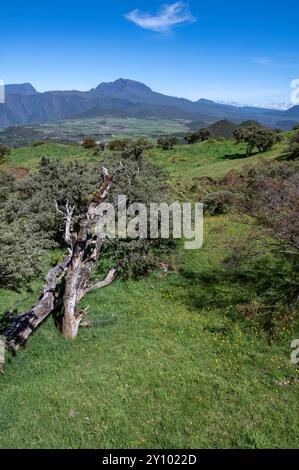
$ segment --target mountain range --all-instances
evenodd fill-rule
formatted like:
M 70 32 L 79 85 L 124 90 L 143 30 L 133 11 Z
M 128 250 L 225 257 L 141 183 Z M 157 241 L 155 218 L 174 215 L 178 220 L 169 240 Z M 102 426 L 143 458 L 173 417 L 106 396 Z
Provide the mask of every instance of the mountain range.
M 127 117 L 145 118 L 156 117 L 171 119 L 182 119 L 201 123 L 201 127 L 208 125 L 220 120 L 227 119 L 237 123 L 248 120 L 255 120 L 264 125 L 272 127 L 282 127 L 286 130 L 291 129 L 299 120 L 299 105 L 285 111 L 245 106 L 243 107 L 218 103 L 204 99 L 196 101 L 164 95 L 153 91 L 149 87 L 142 83 L 126 79 L 119 79 L 110 83 L 102 83 L 95 88 L 88 91 L 51 91 L 40 93 L 29 83 L 5 85 L 6 102 L 0 105 L 0 127 L 3 128 L 15 125 L 37 124 L 77 118 L 81 119 L 104 116 Z

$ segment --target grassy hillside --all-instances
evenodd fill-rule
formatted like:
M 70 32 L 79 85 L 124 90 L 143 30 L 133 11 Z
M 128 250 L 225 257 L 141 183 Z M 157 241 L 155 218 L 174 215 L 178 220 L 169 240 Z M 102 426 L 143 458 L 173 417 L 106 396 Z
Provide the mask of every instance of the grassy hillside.
M 94 448 L 218 448 L 236 448 L 299 447 L 298 385 L 288 380 L 299 374 L 299 368 L 290 364 L 290 341 L 299 335 L 299 330 L 287 331 L 272 346 L 254 323 L 238 318 L 237 304 L 254 293 L 255 286 L 237 279 L 232 285 L 221 261 L 229 252 L 229 246 L 233 240 L 246 234 L 249 229 L 235 214 L 205 219 L 205 249 L 189 252 L 180 249 L 180 256 L 174 260 L 174 272 L 159 272 L 139 281 L 117 282 L 104 290 L 93 292 L 84 299 L 84 306 L 89 305 L 91 318 L 99 320 L 98 328 L 82 329 L 76 342 L 66 342 L 50 320 L 30 340 L 27 348 L 15 358 L 8 358 L 5 375 L 0 377 L 0 448 L 6 448 Z M 178 147 L 172 151 L 150 151 L 151 158 L 168 169 L 174 182 L 179 178 L 187 179 L 197 176 L 221 177 L 233 168 L 240 169 L 244 164 L 257 162 L 261 157 L 228 159 L 224 156 L 244 150 L 230 142 Z M 10 166 L 34 169 L 40 156 L 46 154 L 67 160 L 75 157 L 93 161 L 92 153 L 76 147 L 49 145 L 40 147 L 12 150 Z M 29 307 L 35 299 L 41 284 L 36 281 L 33 294 L 1 291 L 1 311 L 18 306 L 19 310 Z M 272 158 L 284 150 L 284 142 L 263 157 Z
M 275 146 L 273 150 L 260 154 L 256 154 L 246 159 L 245 144 L 237 144 L 232 140 L 227 140 L 223 142 L 212 141 L 207 141 L 202 143 L 191 145 L 177 146 L 174 150 L 164 151 L 160 149 L 156 149 L 150 152 L 151 158 L 158 163 L 161 163 L 170 173 L 174 179 L 183 178 L 183 179 L 207 176 L 214 178 L 218 178 L 222 177 L 232 169 L 239 170 L 244 166 L 256 164 L 261 158 L 268 159 L 274 158 L 282 154 L 285 150 L 287 146 L 287 139 L 289 134 L 285 134 L 285 141 Z
M 236 145 L 233 140 L 227 140 L 223 142 L 214 141 L 214 140 L 192 145 L 181 145 L 176 147 L 172 150 L 166 151 L 159 149 L 149 150 L 149 156 L 153 161 L 167 169 L 173 179 L 181 178 L 186 179 L 201 176 L 208 176 L 216 178 L 223 176 L 233 169 L 239 170 L 245 165 L 251 165 L 256 163 L 262 158 L 269 159 L 274 158 L 283 153 L 287 147 L 287 141 L 290 133 L 284 133 L 285 139 L 282 143 L 276 145 L 274 149 L 261 155 L 257 154 L 246 159 L 245 144 L 240 144 Z M 63 145 L 52 143 L 47 144 L 35 147 L 29 146 L 12 149 L 10 157 L 7 161 L 1 168 L 5 169 L 22 167 L 31 170 L 35 168 L 40 158 L 45 155 L 54 157 L 65 161 L 69 161 L 73 159 L 82 160 L 89 162 L 97 162 L 102 156 L 93 156 L 92 150 L 86 150 L 79 146 L 73 145 Z
M 92 155 L 92 151 L 83 149 L 82 147 L 73 145 L 63 145 L 52 143 L 41 145 L 36 147 L 30 146 L 16 148 L 11 150 L 11 154 L 4 165 L 1 166 L 1 169 L 12 169 L 13 171 L 17 168 L 22 168 L 30 170 L 30 171 L 35 169 L 39 161 L 42 156 L 51 156 L 64 161 L 70 161 L 73 159 L 90 162 L 94 161 L 94 157 Z

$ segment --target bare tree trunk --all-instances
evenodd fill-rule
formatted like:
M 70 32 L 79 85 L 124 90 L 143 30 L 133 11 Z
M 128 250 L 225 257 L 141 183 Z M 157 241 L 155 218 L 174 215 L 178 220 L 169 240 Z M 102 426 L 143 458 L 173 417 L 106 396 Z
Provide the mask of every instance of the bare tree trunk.
M 112 268 L 104 280 L 96 282 L 90 287 L 88 287 L 89 277 L 90 273 L 85 269 L 81 262 L 77 262 L 73 264 L 68 273 L 66 281 L 66 285 L 64 299 L 63 335 L 67 339 L 75 339 L 78 333 L 78 330 L 82 321 L 87 314 L 87 310 L 79 309 L 78 304 L 86 294 L 94 290 L 106 287 L 112 283 L 115 278 L 116 273 L 116 269 Z
M 49 271 L 46 277 L 46 283 L 43 288 L 40 298 L 37 304 L 28 311 L 15 317 L 10 326 L 4 331 L 3 335 L 6 340 L 6 346 L 14 352 L 21 348 L 26 342 L 29 337 L 39 326 L 45 319 L 62 305 L 62 300 L 58 292 L 60 283 L 65 275 L 71 260 L 71 255 L 69 254 L 62 263 Z
M 66 338 L 72 339 L 77 336 L 79 325 L 87 312 L 78 308 L 79 303 L 86 293 L 97 288 L 103 288 L 110 284 L 115 278 L 116 270 L 112 269 L 104 280 L 89 286 L 90 274 L 100 258 L 102 241 L 94 232 L 94 227 L 98 220 L 98 210 L 100 205 L 106 197 L 114 182 L 119 168 L 111 177 L 104 167 L 102 173 L 104 181 L 100 189 L 94 193 L 91 201 L 88 206 L 85 219 L 81 225 L 78 233 L 71 231 L 72 219 L 74 208 L 66 202 L 66 213 L 59 210 L 56 202 L 57 211 L 63 213 L 65 221 L 65 238 L 69 252 L 64 261 L 48 272 L 39 301 L 28 311 L 13 318 L 12 322 L 3 334 L 6 341 L 6 347 L 15 352 L 23 346 L 29 337 L 45 319 L 59 308 L 64 306 L 63 333 Z M 64 291 L 60 293 L 61 281 L 66 275 L 66 281 Z
M 86 311 L 78 309 L 78 305 L 82 298 L 90 291 L 89 282 L 91 272 L 99 260 L 102 246 L 102 239 L 99 238 L 97 233 L 93 234 L 93 229 L 95 225 L 99 220 L 99 207 L 107 195 L 113 184 L 114 180 L 114 176 L 109 176 L 107 170 L 103 169 L 104 182 L 100 189 L 94 194 L 92 200 L 88 206 L 85 220 L 83 222 L 75 243 L 71 264 L 67 273 L 64 297 L 63 335 L 68 339 L 72 339 L 76 338 L 80 324 L 86 315 Z M 110 283 L 114 280 L 115 271 L 112 278 Z

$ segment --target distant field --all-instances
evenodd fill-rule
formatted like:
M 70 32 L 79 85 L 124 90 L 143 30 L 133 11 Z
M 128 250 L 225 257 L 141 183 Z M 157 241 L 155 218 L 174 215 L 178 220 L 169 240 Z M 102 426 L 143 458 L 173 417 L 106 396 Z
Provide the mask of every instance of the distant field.
M 113 138 L 124 137 L 133 137 L 137 138 L 143 136 L 154 138 L 171 134 L 183 135 L 190 131 L 186 125 L 190 121 L 178 120 L 171 120 L 159 118 L 149 118 L 145 119 L 129 118 L 97 117 L 99 118 L 90 118 L 67 120 L 33 126 L 18 127 L 2 131 L 0 129 L 0 141 L 9 145 L 22 145 L 27 144 L 34 140 L 39 140 L 48 139 L 52 141 L 63 142 L 74 142 L 81 143 L 86 136 L 92 136 L 98 141 L 102 141 L 107 142 Z
M 188 132 L 185 121 L 161 119 L 157 118 L 151 119 L 123 118 L 100 118 L 81 119 L 61 121 L 53 124 L 46 124 L 35 127 L 34 129 L 43 132 L 46 138 L 54 139 L 67 139 L 79 141 L 83 139 L 86 135 L 91 135 L 99 140 L 110 140 L 113 138 L 124 137 L 152 136 Z

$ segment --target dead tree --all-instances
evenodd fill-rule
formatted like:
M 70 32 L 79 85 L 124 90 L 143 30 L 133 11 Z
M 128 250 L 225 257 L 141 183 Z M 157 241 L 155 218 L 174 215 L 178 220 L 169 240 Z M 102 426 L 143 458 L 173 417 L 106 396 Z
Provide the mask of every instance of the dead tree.
M 68 247 L 68 254 L 62 262 L 48 272 L 39 301 L 30 310 L 15 317 L 3 334 L 6 341 L 6 347 L 15 352 L 24 345 L 29 337 L 40 325 L 44 320 L 60 308 L 64 309 L 62 330 L 64 335 L 67 339 L 74 339 L 77 335 L 80 324 L 87 312 L 79 308 L 79 303 L 88 292 L 105 287 L 112 283 L 116 275 L 116 267 L 111 269 L 104 280 L 90 284 L 90 276 L 92 271 L 99 262 L 103 240 L 95 229 L 95 226 L 98 222 L 99 207 L 108 195 L 122 168 L 122 164 L 111 176 L 104 167 L 102 173 L 103 182 L 101 186 L 91 197 L 83 220 L 76 231 L 72 229 L 74 208 L 67 203 L 64 215 L 65 223 L 65 241 Z M 61 212 L 58 208 L 56 203 L 57 210 Z

